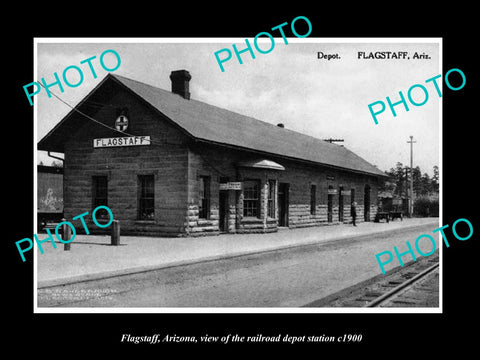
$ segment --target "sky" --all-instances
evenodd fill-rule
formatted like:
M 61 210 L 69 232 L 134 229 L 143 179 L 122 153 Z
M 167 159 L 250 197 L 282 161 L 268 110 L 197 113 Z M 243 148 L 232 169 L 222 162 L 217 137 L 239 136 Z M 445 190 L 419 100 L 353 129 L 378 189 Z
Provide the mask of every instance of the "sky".
M 106 50 L 115 50 L 121 58 L 120 66 L 114 73 L 171 91 L 170 71 L 184 69 L 191 73 L 190 90 L 191 98 L 224 108 L 274 124 L 283 123 L 287 128 L 322 139 L 331 138 L 344 139 L 343 145 L 383 171 L 395 167 L 396 163 L 410 164 L 410 136 L 414 136 L 414 165 L 431 176 L 435 165 L 440 166 L 441 99 L 431 83 L 424 82 L 441 73 L 441 48 L 438 39 L 352 39 L 288 38 L 288 44 L 281 38 L 275 38 L 273 49 L 265 54 L 258 52 L 249 38 L 256 58 L 245 52 L 241 54 L 243 65 L 236 59 L 232 46 L 234 42 L 239 50 L 246 48 L 245 39 L 183 39 L 179 38 L 163 39 L 36 39 L 36 82 L 44 78 L 47 84 L 54 82 L 54 71 L 61 79 L 64 68 L 75 65 L 82 69 L 84 78 L 78 87 L 68 87 L 63 83 L 64 93 L 55 85 L 49 89 L 73 107 L 77 104 L 109 73 L 100 66 L 99 57 Z M 54 97 L 49 98 L 43 90 L 34 97 L 36 116 L 36 144 L 72 109 Z M 409 112 L 401 104 L 393 108 L 398 112 L 395 118 L 388 107 L 386 96 L 390 97 L 393 103 L 400 100 L 399 90 L 407 97 L 408 90 L 415 84 L 422 84 L 428 91 L 428 99 L 424 105 L 415 106 L 408 102 Z M 380 52 L 408 52 L 409 59 L 359 59 L 358 52 Z M 379 124 L 375 124 L 368 108 L 374 101 L 384 101 L 387 109 L 377 117 Z M 221 72 L 214 53 L 227 47 L 232 53 L 232 58 L 223 64 L 225 71 Z M 426 98 L 420 87 L 415 87 L 410 94 L 416 103 L 420 103 Z M 269 39 L 261 37 L 257 43 L 261 50 L 268 50 L 272 45 Z M 117 59 L 110 53 L 106 53 L 104 59 L 106 67 L 114 67 Z M 93 77 L 88 65 L 80 62 L 95 55 L 92 63 L 98 78 Z M 39 150 L 36 161 L 50 164 L 52 159 Z M 68 79 L 72 84 L 79 81 L 74 70 L 68 70 Z M 336 59 L 318 59 L 318 52 L 325 54 L 339 54 Z M 412 59 L 415 52 L 428 55 L 430 59 Z M 442 77 L 438 83 L 442 90 Z

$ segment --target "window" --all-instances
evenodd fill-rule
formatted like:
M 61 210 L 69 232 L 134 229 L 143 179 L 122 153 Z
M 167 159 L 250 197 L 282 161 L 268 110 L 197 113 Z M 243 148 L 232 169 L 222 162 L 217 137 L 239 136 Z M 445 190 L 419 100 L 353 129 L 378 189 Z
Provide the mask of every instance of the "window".
M 206 176 L 200 176 L 199 179 L 199 218 L 204 219 L 210 219 L 210 178 Z
M 267 203 L 268 201 L 267 208 L 267 216 L 271 218 L 276 218 L 275 203 L 275 194 L 276 184 L 275 180 L 268 180 L 268 198 Z
M 311 215 L 315 215 L 316 213 L 316 185 L 312 185 L 314 184 L 310 185 L 310 213 Z
M 139 203 L 138 210 L 139 208 L 138 218 L 141 220 L 154 220 L 154 210 L 155 206 L 154 201 L 154 175 L 138 175 L 138 187 L 139 191 L 138 193 L 139 199 Z
M 250 180 L 248 181 L 244 181 L 244 185 L 243 194 L 244 198 L 243 203 L 243 215 L 246 217 L 260 217 L 259 205 L 260 201 L 260 190 L 259 181 L 255 180 Z
M 108 192 L 108 188 L 107 184 L 108 184 L 107 176 L 93 176 L 92 179 L 92 207 L 93 209 L 101 205 L 108 206 L 107 197 Z
M 92 176 L 92 210 L 99 206 L 103 205 L 104 206 L 108 206 L 108 180 L 107 176 Z M 108 216 L 108 212 L 104 209 L 100 209 L 96 214 L 97 218 L 98 217 Z

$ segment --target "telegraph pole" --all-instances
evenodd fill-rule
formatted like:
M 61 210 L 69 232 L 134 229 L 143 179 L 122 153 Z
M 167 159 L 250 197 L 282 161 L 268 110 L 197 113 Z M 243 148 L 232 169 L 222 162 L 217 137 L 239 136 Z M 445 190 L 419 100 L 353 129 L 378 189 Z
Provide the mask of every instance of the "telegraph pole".
M 330 142 L 330 143 L 337 142 L 344 142 L 344 139 L 336 139 L 330 138 L 328 139 L 323 139 L 323 141 Z
M 409 209 L 409 217 L 413 217 L 413 143 L 416 143 L 416 141 L 413 141 L 413 136 L 410 136 L 410 141 L 407 141 L 407 143 L 410 143 L 411 156 L 410 157 L 410 190 Z

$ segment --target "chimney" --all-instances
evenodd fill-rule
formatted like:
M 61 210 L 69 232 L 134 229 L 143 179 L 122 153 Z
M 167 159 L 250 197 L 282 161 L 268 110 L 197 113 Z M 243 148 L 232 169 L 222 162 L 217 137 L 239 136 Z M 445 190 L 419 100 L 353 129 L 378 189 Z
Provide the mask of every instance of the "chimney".
M 191 76 L 188 71 L 184 70 L 177 70 L 171 72 L 170 77 L 172 84 L 172 92 L 179 95 L 188 100 L 190 99 L 189 84 L 190 79 L 191 81 Z

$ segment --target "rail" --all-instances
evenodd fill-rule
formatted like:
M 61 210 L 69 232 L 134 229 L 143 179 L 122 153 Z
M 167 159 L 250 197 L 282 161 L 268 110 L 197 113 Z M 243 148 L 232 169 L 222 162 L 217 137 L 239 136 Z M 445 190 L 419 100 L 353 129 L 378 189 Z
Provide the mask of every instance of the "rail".
M 391 298 L 402 290 L 412 286 L 423 278 L 430 273 L 439 267 L 439 263 L 436 263 L 418 274 L 392 289 L 386 293 L 367 303 L 364 307 L 376 307 L 387 300 Z

